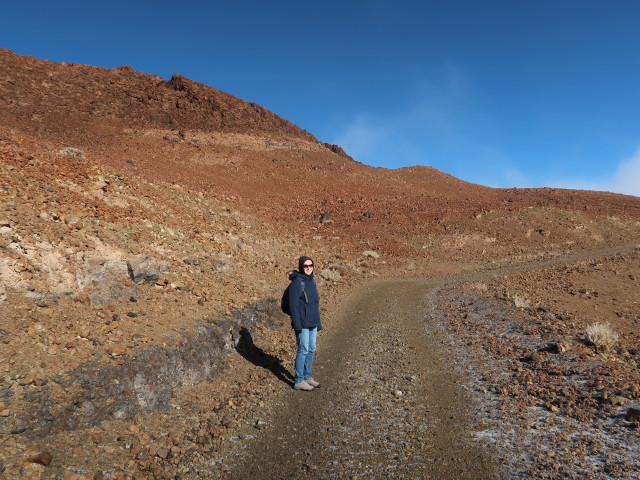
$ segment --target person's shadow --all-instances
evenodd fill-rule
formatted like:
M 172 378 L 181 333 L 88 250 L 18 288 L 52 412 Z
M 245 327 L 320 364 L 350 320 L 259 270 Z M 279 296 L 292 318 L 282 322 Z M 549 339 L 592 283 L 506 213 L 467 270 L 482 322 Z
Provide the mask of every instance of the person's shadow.
M 240 331 L 240 337 L 236 349 L 243 357 L 255 365 L 269 370 L 280 380 L 290 386 L 294 385 L 294 379 L 290 372 L 282 365 L 282 361 L 276 356 L 266 353 L 254 344 L 251 334 L 244 326 Z

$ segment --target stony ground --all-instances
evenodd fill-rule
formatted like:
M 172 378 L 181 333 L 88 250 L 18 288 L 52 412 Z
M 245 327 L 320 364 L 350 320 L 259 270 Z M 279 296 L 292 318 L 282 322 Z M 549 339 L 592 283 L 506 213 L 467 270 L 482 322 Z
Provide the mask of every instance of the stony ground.
M 637 423 L 629 419 L 626 411 L 638 404 L 638 353 L 624 341 L 606 354 L 585 342 L 580 320 L 547 309 L 518 306 L 512 299 L 489 291 L 524 274 L 531 278 L 547 270 L 561 271 L 586 263 L 611 263 L 638 273 L 638 249 L 618 253 L 543 262 L 483 271 L 441 275 L 422 280 L 388 280 L 372 282 L 360 288 L 332 314 L 328 329 L 321 333 L 315 375 L 324 385 L 313 393 L 292 391 L 289 363 L 293 350 L 271 357 L 254 342 L 244 343 L 238 350 L 240 364 L 235 372 L 246 380 L 243 391 L 251 400 L 233 399 L 243 411 L 227 412 L 225 433 L 209 454 L 177 457 L 176 468 L 186 478 L 371 478 L 636 478 L 639 471 Z M 525 290 L 528 284 L 520 279 L 519 286 Z
M 239 331 L 228 355 L 228 364 L 216 381 L 182 389 L 169 399 L 169 410 L 128 420 L 111 420 L 91 429 L 58 429 L 38 438 L 25 431 L 33 443 L 26 449 L 5 436 L 9 453 L 17 447 L 35 461 L 20 464 L 10 457 L 4 472 L 5 478 L 247 478 L 258 474 L 263 478 L 585 478 L 636 478 L 638 471 L 638 419 L 632 415 L 640 396 L 636 339 L 623 337 L 606 352 L 585 341 L 585 326 L 594 319 L 585 317 L 580 302 L 573 302 L 573 310 L 556 309 L 562 299 L 562 290 L 541 289 L 537 281 L 571 280 L 570 270 L 587 285 L 600 280 L 622 294 L 615 298 L 592 296 L 586 300 L 594 311 L 601 302 L 614 302 L 618 332 L 639 320 L 637 289 L 625 290 L 624 285 L 640 275 L 639 249 L 623 248 L 616 250 L 457 273 L 440 273 L 425 279 L 367 281 L 348 298 L 325 311 L 327 329 L 321 333 L 315 375 L 324 385 L 311 393 L 291 390 L 292 337 L 286 321 L 277 320 Z M 275 315 L 276 305 L 265 305 L 247 317 Z M 56 460 L 45 468 L 36 461 L 53 450 Z M 585 266 L 600 265 L 590 276 L 580 269 Z M 88 407 L 80 402 L 78 414 Z

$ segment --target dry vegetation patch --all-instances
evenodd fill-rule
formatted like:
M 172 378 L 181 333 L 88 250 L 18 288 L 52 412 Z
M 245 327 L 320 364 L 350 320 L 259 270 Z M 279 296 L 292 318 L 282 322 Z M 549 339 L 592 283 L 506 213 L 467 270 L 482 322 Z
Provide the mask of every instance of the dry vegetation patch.
M 597 348 L 596 349 L 604 352 L 611 351 L 617 344 L 619 340 L 619 336 L 608 323 L 595 323 L 588 326 L 585 331 L 586 339 Z

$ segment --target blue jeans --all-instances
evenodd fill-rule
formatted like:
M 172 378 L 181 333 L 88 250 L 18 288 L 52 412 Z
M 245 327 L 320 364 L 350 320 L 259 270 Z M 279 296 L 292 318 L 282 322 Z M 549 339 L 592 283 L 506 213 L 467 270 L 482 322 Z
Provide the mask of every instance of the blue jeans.
M 312 365 L 316 348 L 317 328 L 311 329 L 303 329 L 299 332 L 296 333 L 297 348 L 297 352 L 295 360 L 295 383 L 299 383 L 306 380 L 312 376 Z

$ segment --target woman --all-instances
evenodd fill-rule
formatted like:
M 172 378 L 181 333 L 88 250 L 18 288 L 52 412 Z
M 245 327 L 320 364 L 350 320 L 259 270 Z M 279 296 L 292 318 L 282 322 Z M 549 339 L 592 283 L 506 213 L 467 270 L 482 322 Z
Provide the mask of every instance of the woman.
M 289 276 L 291 283 L 289 290 L 289 305 L 291 313 L 292 325 L 296 335 L 297 351 L 295 362 L 295 383 L 294 388 L 297 390 L 310 391 L 321 386 L 312 376 L 312 367 L 316 346 L 317 332 L 322 329 L 319 308 L 319 298 L 314 277 L 314 262 L 310 257 L 301 256 L 298 263 L 298 271 L 293 271 Z

